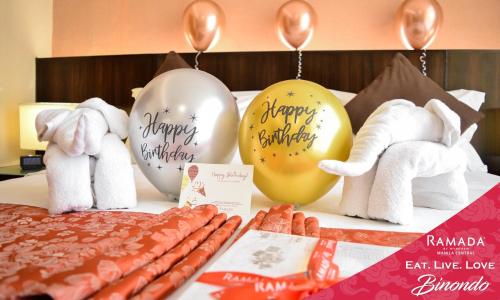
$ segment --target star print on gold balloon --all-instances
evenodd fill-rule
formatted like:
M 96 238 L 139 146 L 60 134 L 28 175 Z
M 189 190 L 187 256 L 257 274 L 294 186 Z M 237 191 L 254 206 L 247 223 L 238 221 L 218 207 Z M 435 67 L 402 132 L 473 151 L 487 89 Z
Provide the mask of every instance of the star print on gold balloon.
M 330 91 L 318 84 L 304 80 L 287 80 L 275 84 L 265 89 L 252 101 L 244 115 L 240 125 L 239 136 L 239 145 L 241 158 L 244 163 L 254 165 L 254 183 L 265 195 L 274 201 L 297 204 L 305 204 L 315 201 L 328 192 L 338 182 L 339 176 L 327 174 L 318 168 L 319 161 L 326 159 L 347 160 L 352 144 L 352 129 L 347 113 L 341 103 Z

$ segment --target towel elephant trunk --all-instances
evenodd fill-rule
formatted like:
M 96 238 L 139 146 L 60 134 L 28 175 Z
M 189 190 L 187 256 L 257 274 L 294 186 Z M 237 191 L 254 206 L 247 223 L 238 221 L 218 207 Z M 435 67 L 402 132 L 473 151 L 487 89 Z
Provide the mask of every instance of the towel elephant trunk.
M 72 142 L 66 151 L 69 156 L 78 156 L 83 154 L 85 147 L 85 138 L 86 124 L 87 122 L 86 117 L 83 113 L 79 118 L 77 124 L 74 134 Z

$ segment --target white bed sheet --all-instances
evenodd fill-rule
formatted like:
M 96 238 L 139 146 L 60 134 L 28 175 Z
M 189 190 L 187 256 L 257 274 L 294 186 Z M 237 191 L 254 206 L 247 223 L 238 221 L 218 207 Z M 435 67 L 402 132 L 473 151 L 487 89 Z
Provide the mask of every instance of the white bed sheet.
M 422 232 L 427 232 L 455 214 L 457 210 L 440 210 L 425 208 L 414 208 L 414 221 L 408 225 L 397 225 L 382 221 L 368 220 L 343 216 L 335 213 L 341 197 L 343 181 L 342 178 L 331 191 L 316 202 L 296 208 L 296 210 L 303 211 L 309 216 L 317 216 L 322 227 L 348 228 L 382 230 Z M 45 172 L 43 171 L 24 177 L 0 182 L 0 202 L 4 203 L 21 204 L 47 208 L 48 202 L 48 191 Z M 177 206 L 177 202 L 171 202 L 151 185 L 136 165 L 134 165 L 135 176 L 138 196 L 138 206 L 127 211 L 155 213 L 160 213 L 170 208 Z M 469 189 L 469 200 L 473 201 L 490 189 L 500 181 L 500 176 L 484 173 L 466 173 Z M 254 187 L 252 198 L 252 216 L 260 209 L 267 209 L 275 204 Z M 239 163 L 238 158 L 232 163 Z

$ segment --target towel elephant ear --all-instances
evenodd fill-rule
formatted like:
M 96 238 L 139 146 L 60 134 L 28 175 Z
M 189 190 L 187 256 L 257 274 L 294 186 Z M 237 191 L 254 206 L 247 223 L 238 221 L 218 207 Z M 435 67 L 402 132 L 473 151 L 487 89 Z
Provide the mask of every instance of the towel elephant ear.
M 39 141 L 51 141 L 56 131 L 59 126 L 70 113 L 70 110 L 62 109 L 51 109 L 45 110 L 40 112 L 37 116 L 35 120 L 35 127 L 37 132 L 37 136 Z
M 458 142 L 461 134 L 461 121 L 459 115 L 449 108 L 445 103 L 440 100 L 436 99 L 432 99 L 425 103 L 427 104 L 423 107 L 438 116 L 443 122 L 443 130 L 441 142 L 442 143 L 447 146 L 452 146 Z
M 128 134 L 128 130 L 127 125 L 128 121 L 128 117 L 127 113 L 123 110 L 115 107 L 107 103 L 100 98 L 95 97 L 87 100 L 78 105 L 78 108 L 88 108 L 96 110 L 102 113 L 109 127 L 109 131 L 118 135 L 122 139 L 127 138 Z

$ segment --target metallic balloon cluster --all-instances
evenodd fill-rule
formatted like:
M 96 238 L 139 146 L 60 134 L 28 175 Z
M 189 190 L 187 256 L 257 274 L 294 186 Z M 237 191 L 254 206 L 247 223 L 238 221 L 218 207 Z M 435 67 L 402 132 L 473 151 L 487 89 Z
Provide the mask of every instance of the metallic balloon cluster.
M 183 24 L 184 34 L 188 42 L 197 53 L 195 57 L 195 69 L 199 69 L 199 63 L 198 61 L 200 54 L 206 51 L 215 45 L 220 37 L 225 20 L 224 12 L 216 3 L 211 0 L 195 0 L 188 5 L 185 10 L 183 16 Z M 302 50 L 309 42 L 312 38 L 316 23 L 316 13 L 310 4 L 303 0 L 290 0 L 281 6 L 276 17 L 276 27 L 278 35 L 283 44 L 290 48 L 298 51 L 298 68 L 297 79 L 300 79 L 302 70 Z
M 424 50 L 421 57 L 422 71 L 426 76 L 426 50 L 436 37 L 441 25 L 443 17 L 443 12 L 437 0 L 405 0 L 400 6 L 397 12 L 396 19 L 397 28 L 402 41 L 406 48 Z M 298 52 L 298 69 L 296 79 L 300 79 L 302 71 L 302 50 L 312 38 L 317 22 L 317 16 L 313 7 L 304 0 L 289 0 L 279 8 L 276 17 L 276 32 L 282 43 L 289 48 Z M 195 59 L 195 68 L 198 69 L 198 56 L 216 44 L 221 34 L 225 19 L 223 10 L 212 0 L 195 0 L 186 7 L 183 17 L 183 21 L 185 37 L 193 48 L 198 52 Z

